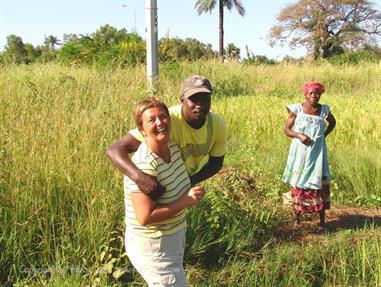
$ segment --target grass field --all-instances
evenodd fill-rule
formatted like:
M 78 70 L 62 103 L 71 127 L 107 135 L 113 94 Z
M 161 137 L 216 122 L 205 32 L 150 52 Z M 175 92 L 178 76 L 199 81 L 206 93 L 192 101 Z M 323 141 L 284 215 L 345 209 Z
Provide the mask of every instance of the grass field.
M 327 235 L 297 240 L 291 236 L 287 240 L 278 235 L 290 220 L 290 210 L 282 208 L 279 198 L 289 188 L 281 180 L 290 142 L 282 131 L 287 114 L 285 105 L 302 101 L 301 84 L 316 79 L 327 86 L 320 103 L 328 103 L 337 120 L 337 126 L 327 139 L 332 177 L 332 201 L 334 206 L 359 207 L 381 207 L 381 99 L 381 64 L 335 66 L 327 64 L 311 65 L 248 66 L 210 62 L 187 64 L 173 63 L 160 67 L 160 95 L 170 106 L 179 102 L 179 87 L 182 79 L 191 74 L 202 74 L 210 78 L 215 89 L 211 108 L 226 118 L 229 129 L 229 150 L 225 158 L 225 171 L 205 183 L 208 195 L 200 205 L 189 212 L 186 257 L 186 270 L 190 286 L 381 286 L 381 217 L 371 218 L 359 226 L 346 225 Z M 122 176 L 105 157 L 106 148 L 133 127 L 131 113 L 134 103 L 150 94 L 146 87 L 144 67 L 107 70 L 46 64 L 40 65 L 3 67 L 0 72 L 0 286 L 140 286 L 144 282 L 134 271 L 123 252 L 122 244 L 124 207 L 123 203 Z

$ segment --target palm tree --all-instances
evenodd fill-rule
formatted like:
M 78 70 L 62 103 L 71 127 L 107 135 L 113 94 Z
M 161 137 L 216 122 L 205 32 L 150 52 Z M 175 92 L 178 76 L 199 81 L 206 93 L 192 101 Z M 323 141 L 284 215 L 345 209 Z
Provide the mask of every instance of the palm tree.
M 45 38 L 44 43 L 48 50 L 48 51 L 52 50 L 52 51 L 54 50 L 56 45 L 61 45 L 61 41 L 56 37 L 52 35 L 49 35 L 47 38 L 45 35 Z
M 234 5 L 239 15 L 244 16 L 245 10 L 240 0 L 201 0 L 197 0 L 195 6 L 199 15 L 203 13 L 210 12 L 214 9 L 218 1 L 219 7 L 219 54 L 223 61 L 224 58 L 224 30 L 223 26 L 224 18 L 224 7 L 226 7 L 230 12 Z

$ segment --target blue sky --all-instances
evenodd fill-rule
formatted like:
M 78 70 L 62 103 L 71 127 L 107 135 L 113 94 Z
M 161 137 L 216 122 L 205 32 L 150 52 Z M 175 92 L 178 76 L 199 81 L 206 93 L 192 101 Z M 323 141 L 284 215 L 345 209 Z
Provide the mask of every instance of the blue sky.
M 62 40 L 64 33 L 87 34 L 94 32 L 102 25 L 108 24 L 119 29 L 125 28 L 130 32 L 135 29 L 141 36 L 145 38 L 145 0 L 112 0 L 108 1 L 84 0 L 0 0 L 0 50 L 4 49 L 7 35 L 12 34 L 22 37 L 24 43 L 41 44 L 46 36 L 53 35 Z M 233 43 L 241 49 L 241 56 L 246 56 L 246 45 L 256 55 L 265 55 L 271 58 L 280 59 L 287 55 L 298 57 L 305 53 L 304 48 L 293 51 L 286 47 L 276 47 L 272 48 L 268 45 L 267 36 L 270 29 L 276 22 L 276 17 L 282 8 L 288 4 L 296 2 L 291 0 L 242 0 L 247 13 L 243 18 L 234 10 L 225 12 L 225 46 L 229 43 Z M 195 38 L 204 43 L 211 43 L 214 49 L 218 51 L 218 20 L 217 9 L 210 14 L 203 14 L 199 16 L 194 8 L 195 0 L 158 0 L 159 38 L 169 33 L 170 37 L 189 38 Z M 381 0 L 375 1 L 379 9 L 381 5 Z

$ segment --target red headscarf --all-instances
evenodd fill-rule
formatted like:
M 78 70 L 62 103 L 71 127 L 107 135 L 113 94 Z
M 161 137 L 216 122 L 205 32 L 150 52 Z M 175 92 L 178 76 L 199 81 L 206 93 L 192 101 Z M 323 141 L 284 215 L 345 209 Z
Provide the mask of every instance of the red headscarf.
M 306 94 L 308 90 L 312 89 L 316 89 L 321 94 L 325 91 L 324 87 L 321 83 L 317 82 L 308 82 L 303 85 L 303 92 L 304 96 Z

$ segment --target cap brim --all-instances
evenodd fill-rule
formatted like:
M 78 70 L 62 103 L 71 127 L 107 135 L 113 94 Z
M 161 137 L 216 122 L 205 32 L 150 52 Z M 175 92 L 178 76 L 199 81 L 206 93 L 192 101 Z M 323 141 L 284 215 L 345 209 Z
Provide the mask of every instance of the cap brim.
M 184 97 L 188 98 L 189 97 L 195 94 L 200 93 L 206 93 L 210 94 L 214 93 L 210 90 L 204 87 L 199 87 L 201 88 L 196 88 L 186 92 L 185 94 L 184 92 Z

